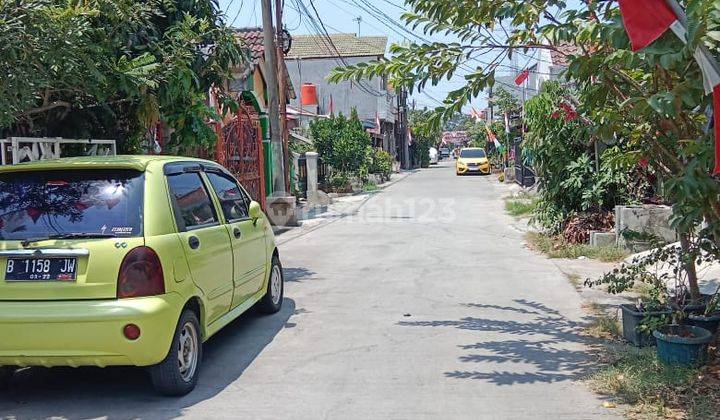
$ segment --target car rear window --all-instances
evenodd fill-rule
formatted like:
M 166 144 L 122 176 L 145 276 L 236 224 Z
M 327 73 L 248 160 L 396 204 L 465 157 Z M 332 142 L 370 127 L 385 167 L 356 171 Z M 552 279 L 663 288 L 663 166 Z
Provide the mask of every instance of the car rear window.
M 142 228 L 144 177 L 142 172 L 131 170 L 73 170 L 67 171 L 18 172 L 0 174 L 0 240 L 21 240 L 69 234 L 112 235 L 123 237 L 142 236 Z
M 461 149 L 460 157 L 465 158 L 485 158 L 486 156 L 484 150 L 480 149 L 463 149 L 462 151 Z

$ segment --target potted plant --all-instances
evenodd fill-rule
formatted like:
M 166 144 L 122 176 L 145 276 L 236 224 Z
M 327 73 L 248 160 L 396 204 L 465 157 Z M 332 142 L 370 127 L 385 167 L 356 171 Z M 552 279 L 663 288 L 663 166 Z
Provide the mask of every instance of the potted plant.
M 717 333 L 720 323 L 720 285 L 713 295 L 705 295 L 707 297 L 701 311 L 693 311 L 688 314 L 687 319 L 687 324 L 694 326 L 703 328 L 709 331 L 714 337 Z
M 657 355 L 659 360 L 668 364 L 696 365 L 704 363 L 707 357 L 707 346 L 714 334 L 700 326 L 692 325 L 687 321 L 690 315 L 698 322 L 712 321 L 709 316 L 717 312 L 717 293 L 709 300 L 700 295 L 697 283 L 696 264 L 715 261 L 719 252 L 713 241 L 699 240 L 694 243 L 684 239 L 680 244 L 674 244 L 654 249 L 650 252 L 634 259 L 631 264 L 624 264 L 590 285 L 608 284 L 608 292 L 619 293 L 631 287 L 638 280 L 650 285 L 650 296 L 655 302 L 664 303 L 671 316 L 649 318 L 650 313 L 646 312 L 643 321 L 644 325 L 635 326 L 635 330 L 646 333 L 651 330 L 657 344 Z M 625 321 L 625 315 L 638 316 L 623 310 L 623 325 L 631 325 Z M 693 314 L 699 308 L 704 308 L 702 318 Z M 632 336 L 623 332 L 633 343 Z

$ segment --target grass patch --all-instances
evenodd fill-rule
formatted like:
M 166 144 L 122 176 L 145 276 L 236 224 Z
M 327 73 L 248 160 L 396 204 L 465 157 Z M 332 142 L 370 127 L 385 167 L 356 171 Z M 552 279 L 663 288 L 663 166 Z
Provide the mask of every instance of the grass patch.
M 592 337 L 612 340 L 616 339 L 622 335 L 621 325 L 616 317 L 611 317 L 595 305 L 591 304 L 589 309 L 594 315 L 594 319 L 586 328 L 586 333 Z
M 715 418 L 720 407 L 720 390 L 717 386 L 717 377 L 706 372 L 708 368 L 703 370 L 674 366 L 666 366 L 656 360 L 655 348 L 638 349 L 624 345 L 606 348 L 605 358 L 609 362 L 590 377 L 591 387 L 598 392 L 616 398 L 622 403 L 631 405 L 628 415 L 634 418 L 681 418 L 704 419 Z
M 635 419 L 708 419 L 717 418 L 717 414 L 720 410 L 720 367 L 717 357 L 708 365 L 699 369 L 695 368 L 675 366 L 666 366 L 657 360 L 655 347 L 639 349 L 620 342 L 621 328 L 617 318 L 610 316 L 596 304 L 590 304 L 584 307 L 595 319 L 585 330 L 588 335 L 601 340 L 598 352 L 601 367 L 589 376 L 590 387 L 598 393 L 611 397 L 617 402 L 628 405 L 627 417 Z
M 366 192 L 373 192 L 379 190 L 379 187 L 374 183 L 365 183 L 363 186 L 363 191 Z
M 594 247 L 584 244 L 577 245 L 565 243 L 562 239 L 536 232 L 529 232 L 526 236 L 526 240 L 532 248 L 545 254 L 551 258 L 565 258 L 576 259 L 581 256 L 605 262 L 614 262 L 621 261 L 630 254 L 626 251 L 613 246 L 603 247 Z
M 505 208 L 508 214 L 515 217 L 522 217 L 531 215 L 536 207 L 537 203 L 537 199 L 531 198 L 533 199 L 513 199 L 505 201 Z

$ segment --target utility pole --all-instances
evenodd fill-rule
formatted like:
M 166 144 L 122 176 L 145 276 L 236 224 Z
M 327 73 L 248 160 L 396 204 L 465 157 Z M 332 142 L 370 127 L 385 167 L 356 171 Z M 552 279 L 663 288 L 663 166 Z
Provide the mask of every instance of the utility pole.
M 263 41 L 267 86 L 268 108 L 271 141 L 273 178 L 272 180 L 273 188 L 273 194 L 277 196 L 286 196 L 284 176 L 285 170 L 283 155 L 283 136 L 281 131 L 279 111 L 279 99 L 277 51 L 275 46 L 271 0 L 261 0 L 263 27 Z
M 279 101 L 280 123 L 282 142 L 282 153 L 284 172 L 283 170 L 284 177 L 285 191 L 290 191 L 289 167 L 289 155 L 288 138 L 286 97 L 287 87 L 286 88 L 287 81 L 285 76 L 284 51 L 284 36 L 282 23 L 283 21 L 283 0 L 275 0 L 276 29 L 277 39 L 276 49 L 277 61 L 277 72 L 279 91 L 278 99 Z
M 359 38 L 361 34 L 361 22 L 363 21 L 362 16 L 358 16 L 358 17 L 352 19 L 352 20 L 357 22 L 358 26 L 358 30 L 357 35 Z

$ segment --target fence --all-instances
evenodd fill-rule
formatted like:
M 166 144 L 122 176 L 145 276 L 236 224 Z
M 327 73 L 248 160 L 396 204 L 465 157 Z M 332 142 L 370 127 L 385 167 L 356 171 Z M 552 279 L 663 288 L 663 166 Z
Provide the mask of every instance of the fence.
M 298 191 L 297 192 L 300 197 L 306 198 L 307 190 L 307 161 L 306 156 L 303 152 L 298 158 L 297 177 L 298 183 L 297 187 Z M 318 157 L 318 169 L 317 173 L 318 177 L 318 188 L 324 191 L 328 191 L 330 182 L 329 178 L 331 173 L 331 170 L 329 165 L 323 162 L 322 158 Z
M 17 164 L 26 161 L 33 161 L 53 159 L 68 156 L 104 156 L 117 154 L 116 144 L 115 140 L 82 139 L 45 138 L 12 137 L 5 139 L 0 139 L 0 165 Z

